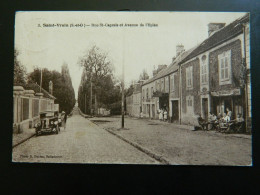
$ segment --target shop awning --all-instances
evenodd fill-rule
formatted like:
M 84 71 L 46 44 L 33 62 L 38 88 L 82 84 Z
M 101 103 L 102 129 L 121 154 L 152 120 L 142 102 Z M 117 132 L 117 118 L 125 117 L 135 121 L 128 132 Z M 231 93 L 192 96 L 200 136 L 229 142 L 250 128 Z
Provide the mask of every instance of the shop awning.
M 168 97 L 169 95 L 169 93 L 164 93 L 159 91 L 155 91 L 153 94 L 153 97 Z
M 241 95 L 241 90 L 239 89 L 232 89 L 228 90 L 224 90 L 212 92 L 211 93 L 212 96 L 217 96 L 215 97 L 224 96 L 228 96 Z

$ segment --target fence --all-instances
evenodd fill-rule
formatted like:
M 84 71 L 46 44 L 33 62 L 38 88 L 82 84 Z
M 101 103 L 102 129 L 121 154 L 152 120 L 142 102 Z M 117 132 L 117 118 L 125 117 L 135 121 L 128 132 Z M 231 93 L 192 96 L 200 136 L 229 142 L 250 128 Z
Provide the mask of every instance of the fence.
M 54 111 L 54 99 L 45 98 L 42 93 L 35 94 L 33 90 L 24 90 L 23 87 L 19 86 L 14 86 L 13 101 L 13 115 L 14 133 L 18 133 L 23 131 L 23 129 L 30 128 L 32 128 L 35 122 L 39 120 L 39 113 L 43 111 L 50 110 Z

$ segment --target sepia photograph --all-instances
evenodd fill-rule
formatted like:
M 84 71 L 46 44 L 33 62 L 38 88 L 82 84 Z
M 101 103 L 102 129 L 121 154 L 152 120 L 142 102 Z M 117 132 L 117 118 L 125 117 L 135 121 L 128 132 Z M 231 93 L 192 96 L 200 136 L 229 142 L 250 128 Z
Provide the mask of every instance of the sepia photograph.
M 14 73 L 13 90 L 13 118 L 12 163 L 55 163 L 102 164 L 182 165 L 245 166 L 252 166 L 252 145 L 250 49 L 250 12 L 158 12 L 58 11 L 17 11 L 15 17 Z

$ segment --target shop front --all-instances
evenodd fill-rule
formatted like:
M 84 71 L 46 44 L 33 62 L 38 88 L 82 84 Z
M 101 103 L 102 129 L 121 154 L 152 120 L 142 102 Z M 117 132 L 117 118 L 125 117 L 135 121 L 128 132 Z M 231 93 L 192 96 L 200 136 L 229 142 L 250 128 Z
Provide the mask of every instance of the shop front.
M 243 111 L 243 97 L 241 91 L 241 89 L 231 89 L 229 90 L 223 90 L 219 91 L 211 92 L 212 100 L 212 110 L 211 108 L 212 113 L 216 114 L 217 116 L 220 112 L 223 117 L 224 112 L 225 113 L 227 113 L 227 109 L 231 110 L 232 112 L 232 117 L 233 119 L 237 117 L 238 114 L 242 114 L 243 117 L 245 117 Z

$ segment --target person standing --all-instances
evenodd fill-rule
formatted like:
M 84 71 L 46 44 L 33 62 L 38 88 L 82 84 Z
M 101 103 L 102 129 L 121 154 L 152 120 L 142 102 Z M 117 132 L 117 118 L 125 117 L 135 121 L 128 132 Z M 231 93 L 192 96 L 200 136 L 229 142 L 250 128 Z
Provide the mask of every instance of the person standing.
M 62 126 L 64 129 L 65 131 L 66 125 L 67 115 L 66 114 L 63 110 L 61 114 Z
M 228 116 L 231 121 L 232 119 L 232 112 L 233 111 L 229 110 L 229 108 L 226 109 L 227 113 L 227 117 Z
M 166 108 L 163 113 L 164 121 L 167 121 L 167 113 L 168 115 Z
M 163 118 L 163 110 L 161 109 L 159 109 L 159 120 L 161 120 L 162 122 Z

